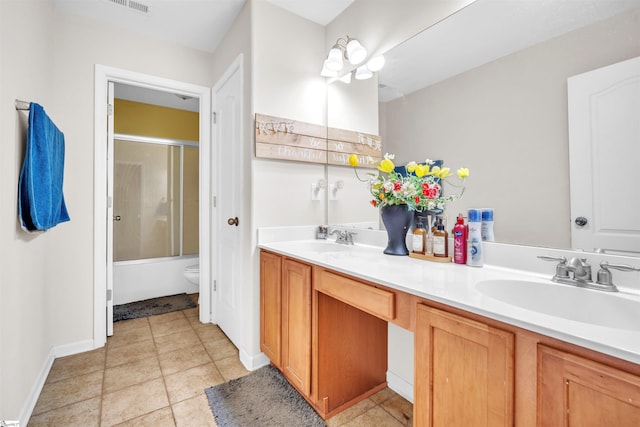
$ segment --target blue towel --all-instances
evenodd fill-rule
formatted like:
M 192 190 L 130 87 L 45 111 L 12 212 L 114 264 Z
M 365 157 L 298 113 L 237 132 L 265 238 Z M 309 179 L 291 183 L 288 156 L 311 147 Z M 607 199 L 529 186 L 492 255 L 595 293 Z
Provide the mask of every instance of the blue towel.
M 18 193 L 19 214 L 24 228 L 29 231 L 50 229 L 59 223 L 70 220 L 66 207 L 63 194 L 63 180 L 65 147 L 63 134 L 50 119 L 40 104 L 30 103 L 26 153 L 20 176 Z

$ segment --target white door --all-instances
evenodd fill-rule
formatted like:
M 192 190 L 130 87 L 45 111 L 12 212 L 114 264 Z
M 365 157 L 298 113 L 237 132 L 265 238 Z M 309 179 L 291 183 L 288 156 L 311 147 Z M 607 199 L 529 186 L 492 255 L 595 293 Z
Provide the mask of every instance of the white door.
M 242 231 L 248 227 L 242 216 L 243 169 L 242 150 L 242 57 L 239 57 L 213 88 L 214 138 L 216 157 L 214 176 L 214 186 L 217 190 L 216 205 L 216 233 L 213 243 L 217 248 L 217 267 L 213 274 L 214 280 L 215 322 L 239 349 L 242 321 L 242 310 L 241 303 L 243 276 L 242 247 Z
M 568 78 L 569 112 L 570 173 L 572 229 L 572 247 L 587 250 L 602 249 L 608 252 L 640 254 L 640 176 L 637 171 L 640 166 L 640 57 Z
M 113 179 L 114 175 L 114 82 L 108 82 L 107 99 L 108 104 L 107 125 L 107 195 L 108 202 L 107 208 L 106 265 L 107 263 L 106 274 L 107 303 L 106 314 L 107 336 L 113 336 L 113 229 L 114 211 L 113 207 L 114 185 Z

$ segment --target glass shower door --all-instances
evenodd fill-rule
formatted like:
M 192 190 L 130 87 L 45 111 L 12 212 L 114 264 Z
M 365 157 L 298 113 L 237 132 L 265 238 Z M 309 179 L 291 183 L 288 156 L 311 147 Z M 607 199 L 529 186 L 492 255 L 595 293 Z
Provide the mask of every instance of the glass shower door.
M 114 187 L 114 261 L 120 261 L 177 256 L 181 254 L 181 223 L 180 218 L 181 202 L 181 150 L 179 146 L 120 140 L 115 140 L 114 149 L 114 166 L 115 170 Z

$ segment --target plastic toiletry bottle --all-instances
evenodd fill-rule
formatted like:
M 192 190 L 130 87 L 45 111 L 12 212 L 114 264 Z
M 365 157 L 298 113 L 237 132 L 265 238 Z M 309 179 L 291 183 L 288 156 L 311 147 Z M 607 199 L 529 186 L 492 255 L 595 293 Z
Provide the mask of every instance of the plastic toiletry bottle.
M 454 263 L 461 264 L 467 264 L 467 241 L 468 227 L 464 223 L 464 218 L 461 212 L 457 218 L 456 224 L 453 229 L 454 251 L 453 259 Z
M 475 267 L 481 267 L 483 264 L 482 243 L 481 228 L 481 209 L 469 209 L 468 214 L 468 232 L 467 265 Z
M 493 219 L 493 209 L 489 208 L 482 209 L 482 215 L 481 236 L 483 241 L 488 241 L 492 242 L 496 239 L 494 237 L 493 224 L 494 224 Z
M 428 224 L 426 240 L 425 245 L 425 254 L 428 255 L 433 255 L 433 237 L 432 222 L 432 218 L 430 214 L 427 218 Z
M 441 216 L 436 217 L 435 231 L 433 233 L 433 252 L 435 257 L 448 257 L 448 233 L 446 230 L 445 225 Z
M 427 233 L 422 222 L 422 218 L 418 216 L 418 221 L 416 226 L 413 231 L 412 242 L 412 252 L 425 255 L 426 237 Z

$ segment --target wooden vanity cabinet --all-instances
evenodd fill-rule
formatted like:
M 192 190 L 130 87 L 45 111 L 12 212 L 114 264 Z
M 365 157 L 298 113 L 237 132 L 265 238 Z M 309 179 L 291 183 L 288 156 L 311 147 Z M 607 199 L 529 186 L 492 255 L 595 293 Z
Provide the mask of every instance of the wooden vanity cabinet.
M 282 296 L 282 257 L 278 255 L 265 251 L 261 251 L 260 256 L 260 349 L 271 361 L 271 363 L 282 370 L 281 353 L 281 314 L 282 310 L 281 306 Z
M 394 293 L 330 271 L 280 255 L 261 250 L 260 263 L 261 349 L 280 370 L 287 379 L 316 410 L 325 419 L 334 415 L 374 393 L 386 387 L 387 353 L 387 317 L 394 318 Z
M 314 291 L 314 331 L 313 335 L 314 349 L 314 385 L 312 394 L 317 410 L 323 418 L 329 417 L 386 387 L 388 332 L 388 321 L 395 311 L 394 293 L 350 277 L 314 265 L 313 273 Z
M 311 311 L 312 300 L 311 266 L 285 257 L 282 263 L 282 323 L 281 327 L 282 337 L 282 371 L 286 378 L 305 396 L 309 396 L 311 392 Z
M 260 260 L 261 268 L 260 272 L 261 340 L 261 350 L 294 386 L 306 397 L 310 396 L 311 386 L 311 300 L 312 296 L 311 265 L 265 251 L 261 251 Z
M 514 422 L 514 334 L 486 324 L 422 304 L 416 306 L 414 396 L 414 425 L 442 427 L 453 426 L 512 426 Z
M 559 427 L 563 426 L 596 427 L 606 426 L 625 427 L 640 426 L 640 377 L 632 374 L 583 357 L 542 345 L 538 345 L 538 373 L 537 378 L 538 388 L 537 425 L 544 427 Z

